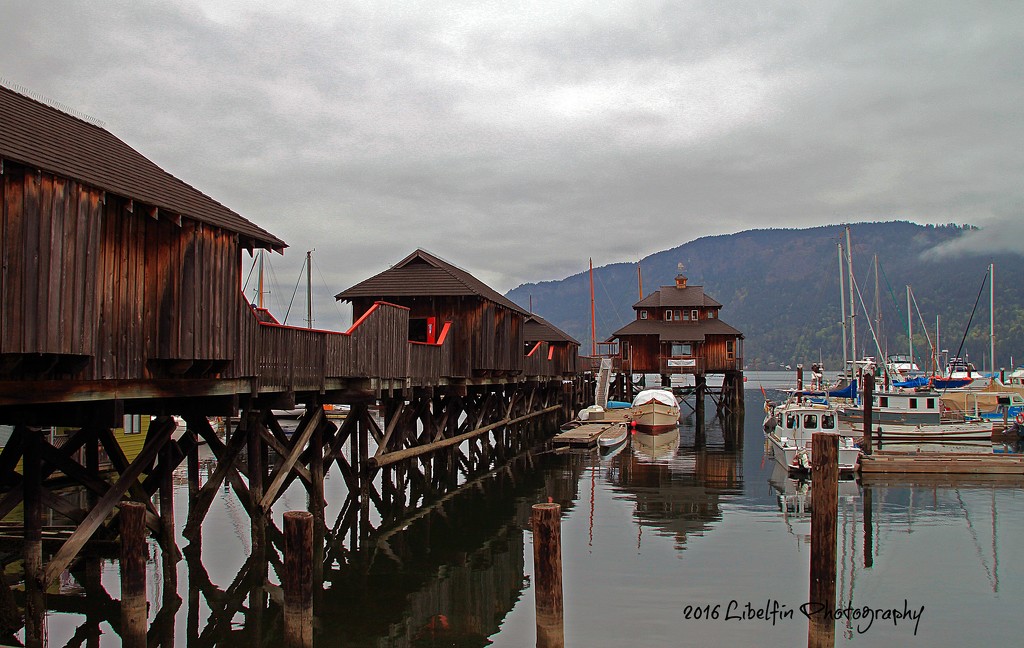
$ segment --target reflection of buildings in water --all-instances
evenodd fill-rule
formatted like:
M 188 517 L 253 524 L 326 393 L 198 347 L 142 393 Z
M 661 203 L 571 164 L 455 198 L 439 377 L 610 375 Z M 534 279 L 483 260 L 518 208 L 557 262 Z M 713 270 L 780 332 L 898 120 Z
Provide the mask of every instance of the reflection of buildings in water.
M 620 490 L 629 494 L 634 503 L 634 516 L 640 527 L 652 527 L 660 534 L 673 537 L 678 548 L 682 548 L 689 534 L 701 534 L 722 517 L 721 501 L 742 493 L 741 453 L 729 450 L 712 449 L 702 446 L 681 446 L 678 430 L 660 435 L 636 433 L 632 437 L 629 449 L 612 458 L 605 471 L 605 478 Z

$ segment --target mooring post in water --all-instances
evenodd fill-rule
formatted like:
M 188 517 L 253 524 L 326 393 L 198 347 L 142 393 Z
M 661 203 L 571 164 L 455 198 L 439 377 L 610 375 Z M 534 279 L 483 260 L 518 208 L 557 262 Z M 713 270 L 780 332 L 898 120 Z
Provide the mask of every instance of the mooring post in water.
M 808 648 L 816 648 L 834 645 L 836 585 L 837 550 L 838 484 L 839 471 L 838 460 L 839 436 L 835 433 L 814 433 L 812 438 L 811 529 L 811 545 L 809 605 L 808 636 Z
M 531 518 L 534 546 L 534 582 L 536 613 L 537 643 L 537 648 L 560 648 L 564 646 L 562 571 L 560 540 L 560 505 L 556 503 L 533 504 Z
M 866 371 L 863 375 L 863 417 L 864 435 L 861 442 L 861 447 L 864 453 L 868 455 L 872 455 L 872 422 L 873 414 L 872 414 L 874 383 L 874 375 Z
M 120 528 L 121 550 L 120 562 L 121 576 L 121 637 L 123 646 L 144 648 L 147 644 L 146 558 L 147 554 L 146 539 L 146 506 L 138 502 L 124 502 L 120 508 Z
M 312 644 L 312 626 L 313 620 L 312 597 L 313 580 L 312 575 L 312 564 L 313 514 L 303 511 L 291 511 L 284 513 L 285 565 L 283 584 L 284 588 L 284 622 L 285 648 L 310 648 Z
M 796 371 L 796 387 L 797 391 L 803 391 L 803 371 L 804 369 L 802 364 L 798 364 Z

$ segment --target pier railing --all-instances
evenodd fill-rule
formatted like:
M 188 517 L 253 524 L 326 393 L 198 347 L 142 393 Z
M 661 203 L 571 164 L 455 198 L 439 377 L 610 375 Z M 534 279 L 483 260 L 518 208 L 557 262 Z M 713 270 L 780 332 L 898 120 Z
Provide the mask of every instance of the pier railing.
M 433 384 L 458 376 L 454 346 L 456 322 L 445 322 L 435 343 L 408 341 L 409 313 L 408 308 L 378 301 L 345 332 L 308 329 L 258 321 L 248 304 L 242 326 L 240 365 L 257 378 L 257 389 L 262 392 L 285 391 L 319 391 L 327 388 L 331 379 L 354 378 L 371 378 L 389 380 L 409 380 L 414 384 Z M 541 342 L 524 359 L 523 377 L 559 377 L 577 370 L 577 357 L 566 349 Z

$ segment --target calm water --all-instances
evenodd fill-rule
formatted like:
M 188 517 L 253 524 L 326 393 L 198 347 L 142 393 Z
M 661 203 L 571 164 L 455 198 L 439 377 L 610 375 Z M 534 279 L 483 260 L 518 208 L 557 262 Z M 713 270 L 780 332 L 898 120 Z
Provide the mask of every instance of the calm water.
M 563 506 L 562 535 L 566 646 L 680 646 L 684 645 L 797 646 L 806 644 L 807 621 L 798 608 L 807 601 L 810 515 L 808 486 L 788 479 L 764 453 L 761 392 L 790 384 L 792 375 L 749 374 L 743 443 L 727 444 L 719 422 L 709 422 L 703 443 L 697 443 L 692 417 L 682 422 L 679 435 L 636 437 L 610 457 L 594 452 L 538 452 L 509 469 L 481 478 L 401 529 L 391 530 L 360 555 L 339 553 L 327 573 L 318 611 L 318 646 L 530 646 L 535 642 L 530 505 L 551 499 Z M 840 487 L 838 600 L 843 608 L 910 611 L 921 618 L 837 621 L 836 644 L 864 646 L 975 646 L 980 636 L 993 645 L 1020 645 L 1024 575 L 1018 544 L 1024 536 L 1024 479 L 990 483 L 945 477 L 909 479 L 896 476 L 866 483 L 844 482 Z M 177 645 L 213 645 L 252 640 L 256 622 L 245 611 L 244 587 L 235 608 L 225 594 L 239 578 L 249 551 L 248 518 L 232 495 L 224 495 L 216 504 L 205 527 L 201 560 L 182 560 L 177 567 L 180 604 L 169 626 Z M 48 620 L 50 645 L 65 645 L 81 632 L 82 616 L 54 612 Z M 162 610 L 160 560 L 155 549 L 150 576 L 150 619 Z M 294 486 L 273 513 L 278 525 L 283 511 L 305 508 L 305 493 Z M 117 564 L 105 561 L 101 582 L 111 597 L 118 598 Z M 259 624 L 269 643 L 280 643 L 278 618 L 270 612 Z M 181 523 L 187 510 L 187 489 L 183 483 L 175 505 Z M 102 623 L 102 646 L 120 644 L 108 623 Z M 756 610 L 768 610 L 767 619 L 741 619 Z M 872 501 L 870 526 L 865 524 L 865 495 Z M 340 476 L 330 475 L 328 490 L 342 487 Z M 272 567 L 268 580 L 281 582 Z M 332 502 L 331 521 L 341 503 Z

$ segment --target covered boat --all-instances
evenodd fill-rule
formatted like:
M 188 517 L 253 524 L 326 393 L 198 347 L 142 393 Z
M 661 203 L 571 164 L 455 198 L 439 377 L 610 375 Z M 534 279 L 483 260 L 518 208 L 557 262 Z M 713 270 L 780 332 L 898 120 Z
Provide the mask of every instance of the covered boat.
M 678 402 L 674 394 L 666 389 L 648 389 L 640 392 L 634 399 L 631 406 L 631 420 L 636 429 L 649 433 L 655 433 L 677 428 L 679 424 L 680 411 Z

